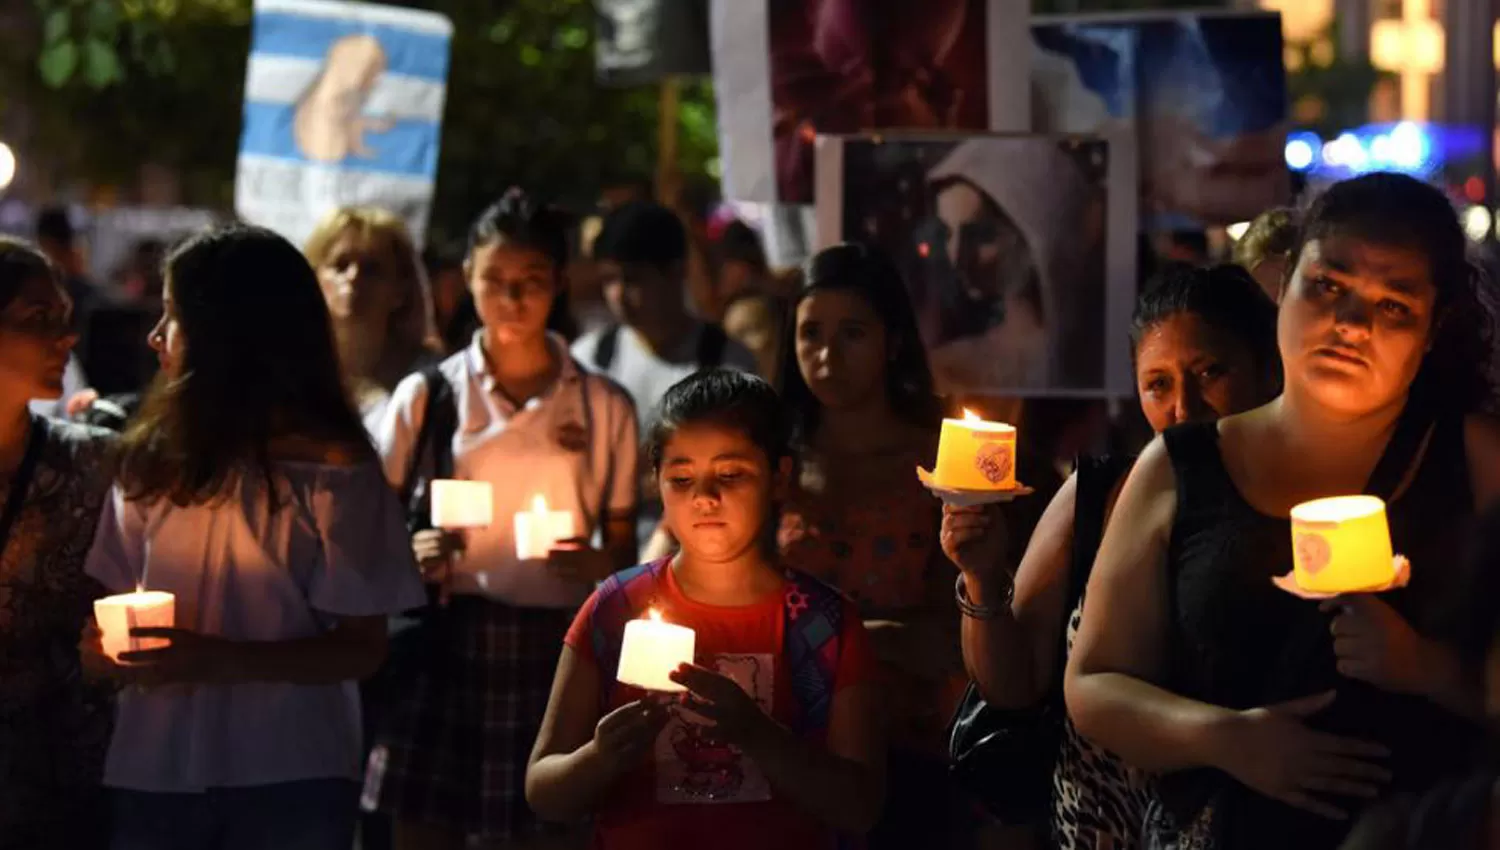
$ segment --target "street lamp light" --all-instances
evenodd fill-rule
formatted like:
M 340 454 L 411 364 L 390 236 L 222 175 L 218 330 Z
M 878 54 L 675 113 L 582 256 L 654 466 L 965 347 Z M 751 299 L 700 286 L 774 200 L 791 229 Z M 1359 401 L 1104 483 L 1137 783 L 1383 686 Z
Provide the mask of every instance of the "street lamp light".
M 1430 78 L 1443 70 L 1446 48 L 1443 26 L 1431 17 L 1429 0 L 1402 0 L 1402 18 L 1376 21 L 1371 32 L 1371 61 L 1378 69 L 1397 72 L 1400 76 L 1402 116 L 1408 120 L 1425 121 L 1429 118 Z

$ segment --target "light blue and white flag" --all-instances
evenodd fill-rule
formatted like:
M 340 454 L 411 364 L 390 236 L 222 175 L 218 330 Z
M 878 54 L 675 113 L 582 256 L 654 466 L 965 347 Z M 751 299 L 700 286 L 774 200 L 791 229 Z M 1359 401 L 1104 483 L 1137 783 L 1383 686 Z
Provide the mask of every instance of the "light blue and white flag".
M 276 230 L 301 247 L 320 218 L 341 205 L 372 205 L 387 208 L 404 218 L 418 244 L 423 240 L 429 216 L 437 167 L 452 26 L 448 18 L 436 13 L 338 0 L 256 0 L 236 181 L 235 208 L 244 220 Z

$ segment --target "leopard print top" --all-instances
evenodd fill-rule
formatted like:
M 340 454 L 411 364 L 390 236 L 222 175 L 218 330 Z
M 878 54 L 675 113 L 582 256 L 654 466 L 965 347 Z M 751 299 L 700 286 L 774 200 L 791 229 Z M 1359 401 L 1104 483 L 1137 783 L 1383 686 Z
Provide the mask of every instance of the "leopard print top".
M 1117 757 L 1081 736 L 1070 719 L 1064 717 L 1060 750 L 1053 775 L 1053 798 L 1051 822 L 1051 845 L 1059 850 L 1130 850 L 1141 846 L 1142 830 L 1151 796 L 1149 777 L 1142 772 L 1130 767 Z M 1065 646 L 1071 651 L 1081 620 L 1083 602 L 1081 598 L 1070 615 Z

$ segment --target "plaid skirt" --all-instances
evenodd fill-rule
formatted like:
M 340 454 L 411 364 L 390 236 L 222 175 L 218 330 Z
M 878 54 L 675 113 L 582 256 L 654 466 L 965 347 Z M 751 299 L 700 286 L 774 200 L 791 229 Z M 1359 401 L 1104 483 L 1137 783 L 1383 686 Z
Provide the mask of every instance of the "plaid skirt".
M 546 708 L 557 662 L 572 615 L 567 610 L 524 608 L 468 596 L 457 597 L 409 633 L 392 640 L 403 645 L 393 655 L 376 695 L 374 741 L 367 767 L 362 805 L 407 820 L 462 833 L 480 841 L 507 841 L 547 830 L 524 802 L 524 780 L 528 760 Z

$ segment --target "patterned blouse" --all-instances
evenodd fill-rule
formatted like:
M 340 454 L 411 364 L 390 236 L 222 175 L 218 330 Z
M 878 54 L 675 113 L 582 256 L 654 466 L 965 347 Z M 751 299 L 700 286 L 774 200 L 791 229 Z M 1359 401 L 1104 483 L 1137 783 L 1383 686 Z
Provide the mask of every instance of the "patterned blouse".
M 918 481 L 914 468 L 928 459 L 922 452 L 889 460 L 889 468 L 854 485 L 820 493 L 806 486 L 808 477 L 817 478 L 826 461 L 816 457 L 803 459 L 805 475 L 782 506 L 777 543 L 786 562 L 840 589 L 854 601 L 866 619 L 897 618 L 919 611 L 931 603 L 928 594 L 932 569 L 944 570 L 946 581 L 951 572 L 938 544 L 942 506 Z M 904 751 L 942 752 L 943 730 L 962 694 L 967 678 L 956 675 L 917 679 L 882 665 L 880 679 L 884 686 L 882 702 L 889 714 L 891 743 Z
M 92 601 L 103 593 L 82 571 L 109 483 L 104 455 L 112 436 L 99 429 L 37 417 L 33 422 L 33 438 L 43 438 L 33 476 L 0 559 L 0 835 L 6 848 L 78 847 L 98 846 L 103 800 L 99 782 L 111 725 L 111 688 L 82 680 L 77 647 Z M 9 496 L 9 484 L 0 487 L 0 511 Z

